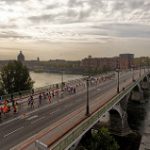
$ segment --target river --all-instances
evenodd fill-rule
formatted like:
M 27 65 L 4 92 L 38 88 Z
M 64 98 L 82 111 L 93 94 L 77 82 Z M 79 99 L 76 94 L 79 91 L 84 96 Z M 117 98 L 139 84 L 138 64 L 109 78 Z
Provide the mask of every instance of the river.
M 66 81 L 75 79 L 83 77 L 81 76 L 83 75 L 79 75 L 67 74 L 63 73 L 63 75 L 62 74 L 52 73 L 45 73 L 41 72 L 43 73 L 30 72 L 30 75 L 33 81 L 35 81 L 34 85 L 34 89 L 35 88 L 41 87 L 53 84 L 62 82 L 62 76 L 63 76 L 63 80 L 64 82 Z

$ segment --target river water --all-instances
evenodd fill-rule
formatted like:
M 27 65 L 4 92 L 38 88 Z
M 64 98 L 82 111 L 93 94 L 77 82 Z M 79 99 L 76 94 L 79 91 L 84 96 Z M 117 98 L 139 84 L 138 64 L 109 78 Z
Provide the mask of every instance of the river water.
M 35 81 L 34 86 L 34 88 L 37 88 L 53 84 L 62 82 L 62 77 L 64 82 L 66 81 L 75 79 L 83 77 L 81 76 L 83 75 L 79 75 L 67 74 L 63 73 L 63 76 L 62 74 L 52 73 L 42 73 L 30 72 L 30 75 L 33 81 Z

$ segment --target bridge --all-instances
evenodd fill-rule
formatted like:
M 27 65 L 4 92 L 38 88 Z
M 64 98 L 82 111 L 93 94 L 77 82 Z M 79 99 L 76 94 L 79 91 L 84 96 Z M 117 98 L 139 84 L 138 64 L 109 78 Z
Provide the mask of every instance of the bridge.
M 45 105 L 32 111 L 28 111 L 26 104 L 27 98 L 20 102 L 21 106 L 25 109 L 18 114 L 16 118 L 11 119 L 1 123 L 0 126 L 0 149 L 23 150 L 62 150 L 73 149 L 77 144 L 85 133 L 91 129 L 94 125 L 102 119 L 106 112 L 109 112 L 110 116 L 110 121 L 109 128 L 112 133 L 122 136 L 126 135 L 132 132 L 128 125 L 127 118 L 127 106 L 129 99 L 142 103 L 144 102 L 144 97 L 143 90 L 149 89 L 149 77 L 150 75 L 148 70 L 135 70 L 134 72 L 130 71 L 120 73 L 120 77 L 117 81 L 117 76 L 110 79 L 105 80 L 102 82 L 99 80 L 89 82 L 89 96 L 87 94 L 87 90 L 85 86 L 86 81 L 82 80 L 74 82 L 76 84 L 80 83 L 80 87 L 79 85 L 76 93 L 70 95 L 66 94 L 59 96 L 49 105 L 45 101 Z M 89 114 L 87 114 L 87 97 L 88 96 L 89 100 Z M 119 92 L 117 86 L 118 80 L 120 82 L 119 87 Z M 100 79 L 97 76 L 96 79 Z M 35 94 L 35 100 L 37 97 Z

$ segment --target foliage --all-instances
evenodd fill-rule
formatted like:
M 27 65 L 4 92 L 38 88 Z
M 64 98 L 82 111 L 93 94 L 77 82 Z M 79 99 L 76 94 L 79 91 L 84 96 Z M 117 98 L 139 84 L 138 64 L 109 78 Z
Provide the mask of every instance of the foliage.
M 30 76 L 29 71 L 26 66 L 21 63 L 22 62 L 14 61 L 10 61 L 7 65 L 2 68 L 1 73 L 2 84 L 4 88 L 7 93 L 11 93 L 23 90 L 28 90 L 32 89 L 33 85 L 34 82 L 32 80 Z
M 4 94 L 4 90 L 1 78 L 0 79 L 0 95 L 3 95 Z
M 102 128 L 98 130 L 94 130 L 94 132 L 92 132 L 90 139 L 89 137 L 87 138 L 85 143 L 82 145 L 88 150 L 118 150 L 119 148 L 119 146 L 115 140 L 110 134 L 108 130 L 109 129 L 102 127 L 104 128 Z

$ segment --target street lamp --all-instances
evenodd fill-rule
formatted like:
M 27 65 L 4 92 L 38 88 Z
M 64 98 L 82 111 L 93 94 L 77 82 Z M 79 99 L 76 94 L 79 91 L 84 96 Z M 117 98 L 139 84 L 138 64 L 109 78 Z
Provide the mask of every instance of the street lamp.
M 88 61 L 88 77 L 86 79 L 87 91 L 87 95 L 86 99 L 87 97 L 86 102 L 86 116 L 89 116 L 90 114 L 89 106 L 90 108 L 89 103 L 89 83 L 90 79 L 91 67 L 91 56 L 89 56 Z
M 150 68 L 149 57 L 147 57 L 147 62 L 148 72 L 150 71 L 149 68 L 150 70 L 149 66 Z
M 86 110 L 86 115 L 89 116 L 90 115 L 89 108 L 89 78 L 88 76 L 86 80 L 87 88 L 87 97 Z
M 140 60 L 140 70 L 139 75 L 141 78 L 141 57 Z
M 132 81 L 134 82 L 135 81 L 134 76 L 134 66 L 132 66 Z
M 119 84 L 120 84 L 119 77 L 120 79 L 120 74 L 119 69 L 116 70 L 117 74 L 117 93 L 121 92 L 120 91 Z
M 117 74 L 117 93 L 121 92 L 120 91 L 120 86 L 119 88 L 120 80 L 120 72 L 119 68 L 120 70 L 119 60 L 117 60 L 117 66 L 116 70 Z
M 63 91 L 63 76 L 64 72 L 62 70 L 61 81 L 61 91 Z

